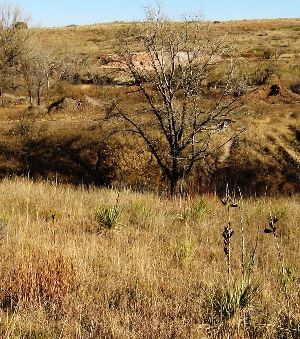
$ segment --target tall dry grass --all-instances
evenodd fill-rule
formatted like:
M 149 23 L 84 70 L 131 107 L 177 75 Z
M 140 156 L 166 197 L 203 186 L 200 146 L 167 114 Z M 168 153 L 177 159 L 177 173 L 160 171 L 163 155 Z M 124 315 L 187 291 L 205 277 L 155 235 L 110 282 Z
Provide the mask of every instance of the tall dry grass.
M 208 301 L 220 291 L 227 292 L 227 277 L 226 256 L 223 251 L 222 231 L 227 223 L 227 211 L 217 197 L 209 196 L 198 197 L 191 200 L 166 200 L 154 195 L 104 189 L 65 186 L 50 182 L 33 182 L 26 179 L 8 179 L 0 182 L 0 216 L 1 238 L 0 256 L 1 272 L 0 297 L 0 333 L 2 338 L 218 338 L 296 338 L 300 322 L 299 315 L 299 197 L 248 199 L 237 203 L 243 207 L 232 210 L 230 216 L 231 228 L 234 232 L 231 238 L 231 283 L 234 289 L 241 285 L 241 221 L 244 229 L 244 246 L 245 264 L 247 270 L 255 248 L 254 263 L 250 283 L 257 286 L 245 308 L 238 305 L 236 312 L 228 317 L 216 317 L 217 312 L 225 313 L 222 302 L 213 305 Z M 112 207 L 117 203 L 122 212 L 116 228 L 110 230 L 102 227 L 94 218 L 99 206 Z M 269 222 L 270 212 L 278 217 L 277 232 L 285 269 L 283 275 L 272 235 L 263 233 Z M 287 289 L 288 303 L 284 291 L 284 285 Z M 229 304 L 235 303 L 230 299 Z

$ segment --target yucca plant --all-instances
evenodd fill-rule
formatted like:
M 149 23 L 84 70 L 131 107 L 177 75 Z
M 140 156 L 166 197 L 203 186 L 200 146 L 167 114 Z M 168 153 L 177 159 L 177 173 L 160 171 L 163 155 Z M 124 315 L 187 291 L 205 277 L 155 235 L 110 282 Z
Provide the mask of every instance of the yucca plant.
M 233 288 L 230 291 L 226 289 L 218 288 L 210 293 L 206 293 L 205 302 L 206 315 L 207 319 L 206 318 L 207 323 L 214 327 L 226 327 L 235 317 L 248 309 L 251 305 L 251 303 L 258 290 L 258 285 L 246 285 L 245 287 L 241 287 Z
M 288 290 L 288 283 L 292 276 L 292 271 L 285 265 L 283 253 L 281 249 L 278 237 L 279 237 L 278 230 L 278 224 L 279 218 L 276 216 L 273 217 L 270 210 L 270 218 L 268 227 L 265 228 L 264 232 L 267 234 L 273 234 L 276 245 L 278 260 L 281 266 L 281 271 L 279 275 L 279 280 L 283 288 L 283 292 L 285 299 L 285 305 L 286 311 L 280 315 L 279 320 L 279 324 L 277 327 L 277 331 L 279 334 L 279 338 L 300 338 L 300 322 L 295 316 L 292 311 L 292 305 L 293 301 Z
M 269 234 L 273 234 L 273 236 L 275 240 L 278 257 L 278 260 L 281 266 L 281 280 L 283 283 L 283 289 L 288 309 L 289 309 L 289 299 L 290 301 L 289 295 L 287 289 L 287 279 L 286 281 L 287 273 L 286 268 L 285 266 L 283 254 L 281 249 L 280 246 L 278 238 L 278 228 L 277 224 L 278 220 L 279 220 L 277 216 L 272 217 L 272 215 L 270 211 L 270 216 L 269 227 L 265 227 L 264 233 Z
M 221 200 L 222 204 L 227 208 L 227 216 L 228 220 L 227 225 L 225 225 L 222 235 L 223 239 L 224 246 L 223 249 L 227 259 L 227 277 L 228 291 L 230 291 L 231 287 L 231 237 L 233 236 L 234 232 L 231 225 L 231 213 L 230 215 L 231 208 L 235 208 L 238 206 L 237 204 L 232 197 L 230 197 L 228 190 L 228 186 L 226 189 L 226 197 L 222 199 Z
M 102 227 L 106 229 L 113 229 L 118 227 L 122 210 L 121 209 L 120 207 L 116 206 L 112 207 L 100 206 L 98 210 L 95 214 L 95 218 L 98 224 Z
M 256 240 L 253 250 L 250 254 L 249 266 L 246 272 L 246 266 L 245 240 L 243 214 L 244 207 L 241 194 L 241 198 L 238 203 L 235 198 L 229 195 L 228 185 L 226 188 L 226 196 L 221 201 L 226 208 L 227 216 L 227 222 L 222 232 L 223 244 L 223 250 L 226 256 L 227 276 L 227 287 L 219 286 L 213 287 L 211 291 L 205 292 L 204 305 L 205 322 L 209 325 L 208 332 L 213 337 L 231 337 L 231 335 L 241 334 L 241 331 L 247 331 L 245 319 L 246 312 L 251 309 L 252 302 L 258 291 L 260 285 L 251 283 L 251 277 L 258 240 L 258 234 Z M 237 208 L 239 208 L 241 220 L 240 224 L 241 238 L 241 254 L 240 259 L 241 277 L 240 281 L 233 281 L 232 276 L 232 269 L 231 265 L 232 255 L 232 250 L 231 243 L 235 233 L 232 226 L 231 210 Z M 239 326 L 241 321 L 243 321 L 244 327 Z M 246 273 L 248 274 L 248 279 L 246 282 Z
M 236 284 L 232 284 L 230 290 L 225 287 L 212 287 L 212 289 L 205 292 L 204 300 L 202 305 L 203 309 L 204 322 L 208 325 L 207 332 L 209 338 L 230 338 L 236 335 L 243 337 L 248 330 L 246 319 L 250 319 L 252 310 L 253 302 L 258 293 L 260 286 L 252 283 L 244 285 L 241 282 Z

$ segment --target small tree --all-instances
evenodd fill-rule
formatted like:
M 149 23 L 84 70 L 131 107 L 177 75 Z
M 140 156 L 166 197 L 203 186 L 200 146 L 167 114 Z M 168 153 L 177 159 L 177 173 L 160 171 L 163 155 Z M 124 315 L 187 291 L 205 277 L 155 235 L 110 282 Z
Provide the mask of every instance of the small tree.
M 19 7 L 4 3 L 5 4 L 0 5 L 0 96 L 5 88 L 16 88 L 19 77 L 20 58 L 26 45 L 28 37 L 28 30 L 20 28 L 27 26 L 29 19 Z
M 143 108 L 135 111 L 127 108 L 116 98 L 112 98 L 112 109 L 111 114 L 121 118 L 126 125 L 124 129 L 135 133 L 143 139 L 154 158 L 167 178 L 170 185 L 170 192 L 172 196 L 176 193 L 178 184 L 180 180 L 187 177 L 197 162 L 205 159 L 241 132 L 225 132 L 229 116 L 239 107 L 238 98 L 233 95 L 232 83 L 235 68 L 232 57 L 231 48 L 226 47 L 224 37 L 214 37 L 207 24 L 198 18 L 192 19 L 188 18 L 180 22 L 173 22 L 163 15 L 159 7 L 157 11 L 150 8 L 146 12 L 146 19 L 144 23 L 137 23 L 134 32 L 130 37 L 134 36 L 142 52 L 133 52 L 127 39 L 123 49 L 120 53 L 120 58 L 137 86 L 133 89 L 138 95 L 142 94 L 145 104 Z M 207 90 L 207 85 L 212 74 L 220 74 L 214 79 L 215 89 L 211 91 Z
M 41 45 L 38 38 L 31 37 L 22 56 L 20 68 L 21 72 L 22 73 L 29 96 L 30 104 L 32 104 L 35 98 L 38 106 L 41 104 L 42 96 L 44 90 L 49 89 L 51 76 L 52 76 L 55 69 L 59 62 L 56 58 L 54 53 L 51 49 L 47 49 L 46 47 Z
M 74 49 L 74 47 L 70 45 L 65 45 L 63 50 L 62 50 L 60 56 L 58 52 L 59 62 L 57 72 L 58 70 L 59 80 L 66 81 L 73 84 L 77 84 L 81 82 L 80 76 L 84 70 L 92 68 L 90 57 L 84 56 Z

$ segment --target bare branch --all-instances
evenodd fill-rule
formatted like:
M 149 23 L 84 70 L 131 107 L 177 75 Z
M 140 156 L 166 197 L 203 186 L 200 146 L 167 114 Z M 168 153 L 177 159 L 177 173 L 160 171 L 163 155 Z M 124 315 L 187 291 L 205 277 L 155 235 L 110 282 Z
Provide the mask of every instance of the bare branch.
M 220 119 L 230 116 L 239 110 L 241 103 L 239 99 L 231 95 L 232 81 L 235 70 L 235 66 L 228 52 L 228 48 L 224 46 L 224 37 L 214 38 L 205 22 L 186 20 L 180 23 L 169 20 L 162 12 L 160 5 L 157 10 L 147 9 L 147 19 L 143 25 L 137 25 L 136 37 L 140 43 L 142 52 L 132 52 L 129 45 L 120 53 L 121 57 L 139 89 L 146 100 L 148 108 L 147 112 L 143 111 L 137 115 L 133 112 L 125 110 L 115 99 L 113 103 L 119 117 L 142 138 L 164 173 L 168 177 L 172 195 L 179 179 L 185 177 L 190 173 L 196 162 L 209 156 L 241 133 L 241 130 L 218 139 Z M 215 96 L 210 96 L 209 92 L 205 91 L 207 79 L 210 72 L 222 68 L 222 85 Z

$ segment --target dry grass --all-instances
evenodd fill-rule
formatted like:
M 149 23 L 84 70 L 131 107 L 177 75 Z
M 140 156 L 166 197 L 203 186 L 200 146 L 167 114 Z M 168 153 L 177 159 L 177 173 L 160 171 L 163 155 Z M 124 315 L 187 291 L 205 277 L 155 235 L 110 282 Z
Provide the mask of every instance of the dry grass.
M 254 49 L 265 46 L 274 47 L 280 46 L 284 49 L 283 45 L 288 43 L 293 52 L 299 49 L 299 42 L 297 37 L 300 33 L 299 28 L 299 19 L 270 19 L 266 20 L 254 20 L 232 21 L 226 21 L 218 23 L 211 23 L 211 26 L 217 34 L 221 34 L 228 32 L 229 37 L 233 37 L 238 44 L 238 47 L 243 50 L 250 47 Z M 78 51 L 90 53 L 93 49 L 95 52 L 98 45 L 100 51 L 114 53 L 116 45 L 116 41 L 125 31 L 130 29 L 133 23 L 129 22 L 115 22 L 113 23 L 108 23 L 80 26 L 73 26 L 57 28 L 53 28 L 33 29 L 40 36 L 44 42 L 50 45 L 62 46 L 67 41 Z M 271 40 L 271 44 L 264 43 Z
M 218 33 L 228 31 L 248 72 L 262 60 L 266 62 L 271 54 L 276 70 L 271 79 L 282 86 L 281 96 L 269 97 L 269 86 L 263 86 L 248 96 L 247 109 L 236 116 L 238 121 L 248 127 L 239 140 L 229 145 L 220 156 L 220 162 L 236 171 L 229 178 L 240 178 L 245 188 L 252 188 L 255 194 L 258 182 L 262 192 L 272 193 L 271 188 L 281 187 L 291 197 L 248 199 L 243 201 L 242 220 L 239 208 L 230 212 L 230 226 L 234 232 L 231 238 L 231 286 L 228 291 L 228 270 L 222 235 L 228 220 L 227 211 L 216 196 L 203 196 L 184 201 L 171 201 L 155 195 L 103 189 L 66 186 L 51 182 L 34 182 L 24 179 L 5 179 L 0 184 L 0 275 L 0 338 L 250 338 L 299 338 L 300 327 L 299 268 L 299 196 L 292 194 L 294 175 L 299 179 L 299 98 L 288 90 L 289 85 L 298 80 L 299 20 L 267 20 L 220 23 L 212 24 Z M 26 104 L 18 100 L 0 109 L 1 133 L 1 175 L 29 172 L 51 177 L 61 174 L 79 180 L 101 173 L 93 172 L 99 159 L 104 163 L 112 185 L 163 190 L 162 178 L 149 153 L 130 135 L 121 134 L 110 140 L 108 145 L 98 144 L 115 126 L 111 120 L 104 119 L 109 97 L 116 96 L 128 107 L 138 110 L 144 105 L 139 94 L 128 94 L 135 87 L 76 85 L 62 83 L 54 89 L 41 109 L 24 115 Z M 129 24 L 116 24 L 36 30 L 45 44 L 62 50 L 68 40 L 68 50 L 94 60 L 91 64 L 95 72 L 101 73 L 104 59 L 114 52 L 120 34 Z M 95 219 L 95 213 L 101 207 L 113 208 L 119 193 L 119 204 L 122 212 L 116 229 L 104 229 Z M 58 97 L 68 97 L 88 103 L 77 109 L 67 109 L 47 114 L 46 104 Z M 255 250 L 254 262 L 249 289 L 241 272 L 242 244 L 241 225 L 245 232 L 245 263 L 247 273 Z M 279 218 L 277 232 L 282 259 L 278 257 L 277 243 L 272 235 L 263 232 L 269 223 L 270 213 Z M 217 180 L 219 192 L 225 189 L 219 176 Z M 100 159 L 97 152 L 102 146 L 105 152 Z M 202 167 L 193 178 L 196 182 Z M 20 129 L 27 127 L 28 131 L 22 134 Z
M 63 81 L 57 83 L 45 95 L 42 106 L 35 113 L 27 110 L 26 92 L 10 93 L 5 99 L 5 107 L 0 108 L 1 159 L 0 174 L 2 178 L 10 174 L 31 173 L 36 176 L 52 177 L 55 171 L 63 181 L 68 177 L 68 168 L 82 167 L 74 181 L 80 181 L 82 172 L 93 168 L 93 175 L 101 176 L 95 170 L 98 149 L 105 149 L 108 158 L 107 175 L 111 180 L 101 182 L 108 185 L 119 183 L 137 188 L 148 186 L 150 189 L 163 188 L 161 184 L 164 180 L 153 160 L 141 142 L 134 139 L 129 135 L 119 134 L 108 140 L 106 145 L 101 145 L 101 141 L 114 129 L 122 130 L 123 126 L 117 125 L 111 120 L 103 119 L 110 104 L 109 98 L 117 97 L 125 109 L 130 109 L 140 112 L 145 108 L 142 96 L 135 92 L 134 86 L 108 84 L 99 86 L 88 84 L 75 85 Z M 238 113 L 232 126 L 249 126 L 238 142 L 224 148 L 224 155 L 220 154 L 216 169 L 217 176 L 224 177 L 226 182 L 233 178 L 240 184 L 245 181 L 245 190 L 250 186 L 260 195 L 267 185 L 273 192 L 288 193 L 292 191 L 299 191 L 299 177 L 297 170 L 299 155 L 299 96 L 289 90 L 290 85 L 299 83 L 299 73 L 298 56 L 300 51 L 299 36 L 299 19 L 282 19 L 278 20 L 250 20 L 209 23 L 215 35 L 227 34 L 228 44 L 235 47 L 237 60 L 241 67 L 242 74 L 249 75 L 257 69 L 271 66 L 274 71 L 269 78 L 270 84 L 260 86 L 246 97 L 245 109 Z M 56 51 L 58 55 L 67 55 L 82 61 L 80 72 L 83 79 L 88 80 L 87 74 L 92 73 L 104 78 L 108 75 L 113 78 L 121 76 L 114 67 L 116 61 L 116 54 L 123 32 L 131 30 L 133 23 L 116 22 L 116 23 L 41 29 L 37 28 L 31 30 L 39 36 L 42 43 Z M 52 154 L 43 158 L 39 167 L 29 163 L 29 169 L 24 165 L 28 155 L 28 139 L 40 142 L 37 155 Z M 80 146 L 83 150 L 69 157 L 67 153 L 68 146 L 56 140 L 68 140 L 74 135 L 81 138 Z M 198 190 L 213 190 L 218 184 L 219 179 L 210 178 L 212 185 L 208 187 L 197 182 L 203 171 L 203 166 L 190 176 Z M 47 114 L 47 106 L 60 98 L 67 98 L 74 101 L 74 105 Z M 66 154 L 65 166 L 55 167 L 57 153 L 49 152 L 48 145 L 59 144 Z M 281 94 L 276 96 L 269 96 L 269 86 L 274 83 L 281 85 Z M 43 165 L 48 160 L 47 166 L 49 172 L 44 171 Z M 29 133 L 21 130 L 28 127 Z M 129 43 L 136 44 L 133 38 Z M 213 93 L 209 100 L 214 100 Z M 95 182 L 89 177 L 88 182 Z
M 227 271 L 221 233 L 227 221 L 226 210 L 217 197 L 205 196 L 192 201 L 166 200 L 153 195 L 121 191 L 118 202 L 122 211 L 119 229 L 102 230 L 93 217 L 99 206 L 113 207 L 119 194 L 113 190 L 64 186 L 49 182 L 32 182 L 25 179 L 8 179 L 0 182 L 2 242 L 1 246 L 0 333 L 3 338 L 176 338 L 198 338 L 232 336 L 247 338 L 284 338 L 283 333 L 291 323 L 296 328 L 299 323 L 299 263 L 298 258 L 299 236 L 299 197 L 252 199 L 244 200 L 243 221 L 245 232 L 245 251 L 247 264 L 256 240 L 256 229 L 260 228 L 251 282 L 260 286 L 247 308 L 238 311 L 230 321 L 212 325 L 213 313 L 206 301 L 217 289 L 226 290 Z M 231 227 L 235 232 L 232 238 L 232 281 L 234 286 L 240 286 L 241 280 L 240 266 L 241 220 L 239 209 L 234 209 L 231 214 Z M 262 233 L 268 224 L 270 211 L 279 218 L 278 225 L 279 240 L 287 273 L 281 274 L 275 243 L 271 235 Z M 289 308 L 283 290 L 283 280 L 287 284 Z

